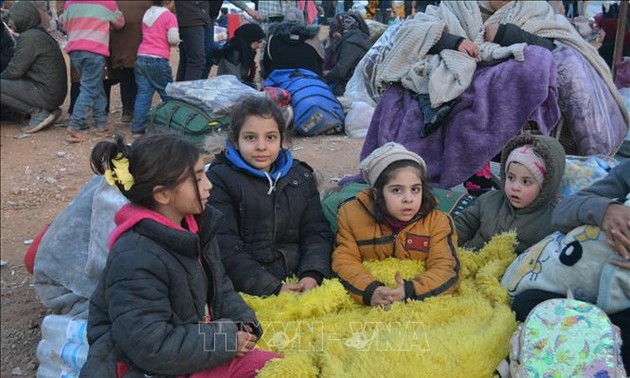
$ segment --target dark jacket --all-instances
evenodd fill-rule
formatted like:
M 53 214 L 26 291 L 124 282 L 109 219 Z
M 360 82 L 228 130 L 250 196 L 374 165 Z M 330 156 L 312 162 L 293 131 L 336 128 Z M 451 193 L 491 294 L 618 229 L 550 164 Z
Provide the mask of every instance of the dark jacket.
M 139 46 L 142 40 L 142 22 L 144 14 L 151 6 L 152 2 L 144 0 L 139 0 L 135 1 L 123 1 L 117 2 L 119 9 L 122 13 L 125 19 L 125 25 L 121 28 L 110 31 L 110 61 L 113 69 L 126 68 L 133 68 L 136 60 Z
M 207 174 L 213 185 L 209 203 L 225 214 L 225 221 L 221 226 L 218 233 L 219 244 L 225 268 L 238 291 L 260 296 L 277 294 L 281 288 L 283 279 L 296 275 L 300 278 L 310 276 L 321 282 L 321 278 L 330 276 L 330 270 L 333 236 L 322 209 L 312 170 L 309 166 L 294 159 L 287 174 L 279 179 L 274 190 L 268 196 L 269 186 L 267 179 L 253 176 L 249 171 L 235 166 L 222 152 L 212 163 Z
M 302 24 L 291 22 L 282 22 L 270 26 L 270 36 L 267 42 L 262 62 L 263 70 L 265 76 L 275 69 L 283 69 L 300 68 L 309 70 L 316 73 L 321 76 L 324 57 L 323 46 L 318 36 L 319 32 L 319 27 L 315 26 L 307 26 Z
M 552 221 L 554 228 L 564 233 L 566 233 L 579 226 L 584 225 L 601 226 L 603 221 L 604 215 L 608 206 L 613 203 L 618 203 L 622 204 L 627 200 L 626 196 L 630 193 L 630 160 L 624 160 L 612 169 L 606 177 L 594 183 L 590 186 L 562 200 L 553 212 Z
M 455 35 L 445 32 L 443 32 L 440 38 L 436 44 L 427 52 L 430 54 L 437 54 L 445 49 L 454 50 L 458 50 L 461 43 L 465 38 L 460 36 Z
M 507 46 L 518 43 L 526 43 L 529 45 L 536 45 L 547 49 L 553 51 L 555 47 L 553 40 L 535 35 L 535 34 L 527 32 L 513 24 L 500 24 L 498 28 L 493 42 L 494 42 L 502 46 Z
M 40 18 L 38 10 L 31 2 L 21 1 L 14 4 L 10 11 L 9 16 L 14 22 L 17 31 L 20 35 L 17 40 L 13 57 L 6 68 L 2 71 L 0 78 L 6 80 L 24 80 L 33 82 L 42 95 L 48 102 L 47 111 L 58 107 L 64 102 L 67 92 L 67 75 L 65 61 L 61 50 L 56 40 L 40 27 Z
M 336 96 L 340 96 L 344 94 L 346 85 L 352 76 L 355 68 L 359 62 L 371 47 L 371 43 L 369 33 L 357 29 L 346 32 L 334 48 L 334 58 L 335 64 L 333 68 L 324 75 L 325 81 L 329 84 L 334 84 L 333 92 Z
M 217 6 L 210 3 L 219 3 L 219 10 L 222 3 L 220 0 L 212 1 L 175 0 L 176 15 L 178 22 L 178 26 L 181 28 L 196 26 L 206 26 L 211 24 L 210 9 L 211 6 L 215 7 Z
M 565 155 L 563 147 L 556 139 L 548 136 L 533 136 L 529 134 L 524 134 L 511 140 L 503 151 L 501 165 L 502 188 L 504 188 L 506 179 L 505 164 L 510 152 L 516 148 L 525 144 L 532 144 L 535 151 L 545 161 L 546 171 L 543 185 L 538 196 L 529 206 L 519 209 L 514 208 L 507 198 L 503 190 L 491 191 L 480 196 L 472 205 L 467 208 L 454 220 L 459 239 L 459 244 L 472 249 L 479 249 L 495 235 L 510 230 L 516 230 L 518 244 L 515 251 L 519 254 L 545 237 L 552 232 L 551 223 L 551 215 L 557 203 L 557 197 L 565 167 Z
M 12 58 L 14 53 L 15 42 L 8 29 L 8 28 L 4 22 L 2 24 L 1 38 L 0 45 L 1 49 L 0 62 L 0 72 L 4 70 L 7 66 Z
M 250 324 L 261 334 L 254 314 L 234 289 L 221 263 L 215 235 L 223 216 L 209 205 L 201 217 L 199 234 L 173 228 L 152 219 L 141 219 L 119 237 L 112 248 L 100 282 L 91 298 L 88 327 L 89 356 L 81 371 L 81 377 L 115 377 L 116 361 L 123 361 L 130 365 L 133 373 L 146 373 L 171 376 L 209 369 L 229 361 L 235 356 L 237 331 L 242 324 Z M 204 315 L 208 303 L 212 322 L 201 323 Z M 138 212 L 137 207 L 129 210 L 131 219 Z M 116 216 L 116 223 L 120 225 L 119 216 L 125 207 Z

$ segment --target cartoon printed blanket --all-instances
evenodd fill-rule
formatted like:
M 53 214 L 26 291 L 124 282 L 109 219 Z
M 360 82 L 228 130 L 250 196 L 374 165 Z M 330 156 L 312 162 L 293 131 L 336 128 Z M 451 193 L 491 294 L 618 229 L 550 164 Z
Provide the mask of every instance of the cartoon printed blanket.
M 495 237 L 477 254 L 462 250 L 462 270 L 464 277 L 460 290 L 455 295 L 395 304 L 388 310 L 360 305 L 349 297 L 337 279 L 326 280 L 322 286 L 299 296 L 284 294 L 276 297 L 262 298 L 243 295 L 256 312 L 265 332 L 258 347 L 284 354 L 284 359 L 271 360 L 260 373 L 259 377 L 439 377 L 491 377 L 497 365 L 508 353 L 510 337 L 516 328 L 515 318 L 510 309 L 507 291 L 500 286 L 499 280 L 514 257 L 515 235 L 507 233 Z M 394 287 L 393 276 L 399 270 L 404 278 L 410 278 L 424 267 L 418 262 L 393 260 L 366 263 L 367 268 L 389 286 Z

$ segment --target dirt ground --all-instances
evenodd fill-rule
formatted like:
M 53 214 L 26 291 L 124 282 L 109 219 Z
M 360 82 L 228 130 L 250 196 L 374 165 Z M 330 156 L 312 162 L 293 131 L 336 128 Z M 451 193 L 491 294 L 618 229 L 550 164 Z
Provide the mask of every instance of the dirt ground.
M 63 126 L 67 120 L 68 99 L 62 108 L 65 112 L 55 126 L 31 135 L 21 134 L 19 123 L 5 122 L 0 123 L 1 185 L 1 209 L 0 254 L 3 264 L 0 271 L 1 307 L 1 361 L 0 376 L 35 376 L 37 367 L 36 348 L 41 336 L 40 328 L 43 317 L 50 313 L 37 299 L 32 284 L 32 277 L 26 270 L 22 260 L 29 243 L 43 227 L 52 222 L 79 190 L 93 175 L 89 165 L 89 154 L 92 148 L 100 139 L 92 136 L 90 141 L 78 144 L 69 144 L 64 141 L 67 132 Z M 295 157 L 308 163 L 319 173 L 320 186 L 324 189 L 335 187 L 335 179 L 358 171 L 358 158 L 363 140 L 349 138 L 341 135 L 306 138 L 293 136 L 290 147 Z M 110 120 L 117 130 L 130 137 L 129 124 L 120 124 L 121 110 L 119 90 L 117 85 L 112 90 Z M 171 66 L 177 68 L 177 55 L 174 51 Z

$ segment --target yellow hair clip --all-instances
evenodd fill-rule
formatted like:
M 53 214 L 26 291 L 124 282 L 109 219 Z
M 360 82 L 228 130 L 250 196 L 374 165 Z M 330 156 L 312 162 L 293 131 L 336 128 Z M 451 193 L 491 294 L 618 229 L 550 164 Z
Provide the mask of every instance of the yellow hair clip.
M 112 186 L 116 187 L 117 183 L 123 186 L 125 191 L 129 191 L 134 184 L 134 179 L 129 170 L 129 163 L 128 159 L 124 157 L 120 152 L 112 161 L 113 169 L 106 169 L 104 173 L 104 177 L 107 183 Z

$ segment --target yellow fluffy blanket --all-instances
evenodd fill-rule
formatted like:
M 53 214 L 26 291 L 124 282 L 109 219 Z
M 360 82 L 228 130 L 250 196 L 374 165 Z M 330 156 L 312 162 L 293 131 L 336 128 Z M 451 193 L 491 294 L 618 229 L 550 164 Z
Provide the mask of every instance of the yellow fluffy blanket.
M 349 297 L 338 280 L 327 280 L 318 288 L 299 296 L 288 294 L 265 298 L 244 295 L 246 301 L 256 312 L 265 332 L 257 346 L 283 354 L 283 359 L 271 360 L 260 373 L 260 377 L 491 377 L 497 365 L 508 354 L 509 340 L 516 327 L 515 318 L 509 307 L 507 291 L 500 286 L 499 280 L 514 257 L 515 236 L 508 233 L 495 237 L 477 254 L 462 250 L 461 255 L 464 279 L 457 294 L 453 295 L 395 304 L 388 310 L 360 305 Z M 399 270 L 404 278 L 411 278 L 424 268 L 419 262 L 391 260 L 365 263 L 369 270 L 389 286 L 394 288 L 393 276 Z

